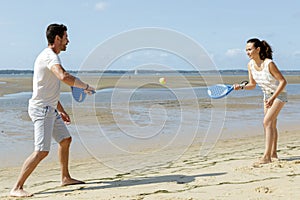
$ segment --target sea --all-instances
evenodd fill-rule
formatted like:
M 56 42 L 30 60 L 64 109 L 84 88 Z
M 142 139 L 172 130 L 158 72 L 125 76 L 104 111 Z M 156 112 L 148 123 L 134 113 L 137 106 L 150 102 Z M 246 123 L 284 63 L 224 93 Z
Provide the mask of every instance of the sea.
M 124 155 L 137 155 L 154 157 L 171 149 L 178 149 L 178 156 L 182 155 L 187 148 L 195 142 L 203 144 L 206 148 L 199 149 L 199 155 L 208 154 L 219 140 L 240 138 L 263 135 L 263 108 L 262 93 L 259 87 L 250 91 L 233 91 L 225 98 L 217 100 L 210 99 L 207 93 L 207 87 L 171 88 L 165 87 L 159 88 L 109 88 L 98 90 L 95 95 L 87 97 L 84 103 L 78 103 L 73 100 L 70 92 L 62 92 L 60 102 L 72 112 L 73 123 L 68 128 L 73 138 L 71 157 L 75 159 L 91 156 L 109 166 L 116 168 L 115 164 L 108 161 L 107 156 Z M 13 94 L 8 94 L 0 97 L 0 167 L 15 166 L 21 165 L 24 160 L 33 150 L 33 125 L 27 114 L 28 101 L 33 92 L 21 92 Z M 297 130 L 300 117 L 299 111 L 300 103 L 300 84 L 288 84 L 287 89 L 289 102 L 285 105 L 278 118 L 279 134 L 292 130 Z M 56 155 L 57 145 L 53 140 L 48 161 L 53 161 L 57 159 Z M 31 73 L 19 74 L 6 73 L 0 75 L 0 77 L 29 77 Z M 105 76 L 116 76 L 120 73 L 110 72 Z M 223 75 L 240 75 L 240 73 L 231 73 L 227 72 Z M 75 123 L 85 118 L 87 123 Z M 0 88 L 7 83 L 0 80 Z M 99 119 L 99 114 L 104 117 L 109 119 Z M 185 72 L 186 76 L 195 74 Z M 175 159 L 173 155 L 169 160 Z M 184 148 L 177 148 L 179 146 Z

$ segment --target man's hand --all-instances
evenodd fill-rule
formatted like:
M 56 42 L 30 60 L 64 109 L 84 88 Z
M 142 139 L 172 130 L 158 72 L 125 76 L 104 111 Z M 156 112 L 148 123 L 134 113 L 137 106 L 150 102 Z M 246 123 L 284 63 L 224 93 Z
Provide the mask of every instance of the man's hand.
M 60 114 L 62 118 L 62 119 L 65 123 L 67 125 L 71 124 L 71 121 L 69 115 L 65 112 L 60 112 Z
M 88 85 L 87 86 L 86 90 L 85 88 L 84 91 L 85 93 L 89 95 L 91 95 L 95 93 L 95 88 Z
M 58 112 L 60 115 L 62 119 L 65 123 L 67 125 L 71 124 L 71 121 L 69 116 L 64 109 L 60 102 L 61 101 L 58 101 L 57 108 Z

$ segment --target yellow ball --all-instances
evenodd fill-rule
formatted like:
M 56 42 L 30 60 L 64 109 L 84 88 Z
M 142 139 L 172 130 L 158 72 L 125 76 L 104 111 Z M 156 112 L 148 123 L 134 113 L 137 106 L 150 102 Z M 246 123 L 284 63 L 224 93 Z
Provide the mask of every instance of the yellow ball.
M 166 84 L 166 78 L 163 78 L 163 77 L 159 79 L 160 84 Z

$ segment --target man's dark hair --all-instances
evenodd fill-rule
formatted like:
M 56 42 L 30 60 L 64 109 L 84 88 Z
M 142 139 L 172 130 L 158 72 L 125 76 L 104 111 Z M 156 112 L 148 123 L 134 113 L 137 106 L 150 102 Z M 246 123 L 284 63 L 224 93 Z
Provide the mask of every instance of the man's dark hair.
M 53 44 L 56 36 L 57 34 L 61 39 L 63 36 L 65 31 L 67 31 L 67 27 L 65 25 L 61 24 L 50 24 L 47 28 L 46 32 L 46 36 L 47 38 L 48 44 Z

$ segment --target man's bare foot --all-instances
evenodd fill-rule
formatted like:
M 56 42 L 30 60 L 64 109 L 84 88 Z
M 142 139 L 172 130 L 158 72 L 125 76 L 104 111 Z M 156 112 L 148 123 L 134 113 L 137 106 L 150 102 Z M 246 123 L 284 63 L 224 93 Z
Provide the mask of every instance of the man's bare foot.
M 33 196 L 33 194 L 29 193 L 26 191 L 22 189 L 12 189 L 10 192 L 10 196 L 13 197 L 29 197 Z
M 252 165 L 254 166 L 252 167 L 260 167 L 261 165 L 271 163 L 271 159 L 266 159 L 262 158 L 260 159 Z
M 81 184 L 85 184 L 85 182 L 81 181 L 71 178 L 65 178 L 62 182 L 61 186 L 62 185 L 63 186 L 72 185 Z

